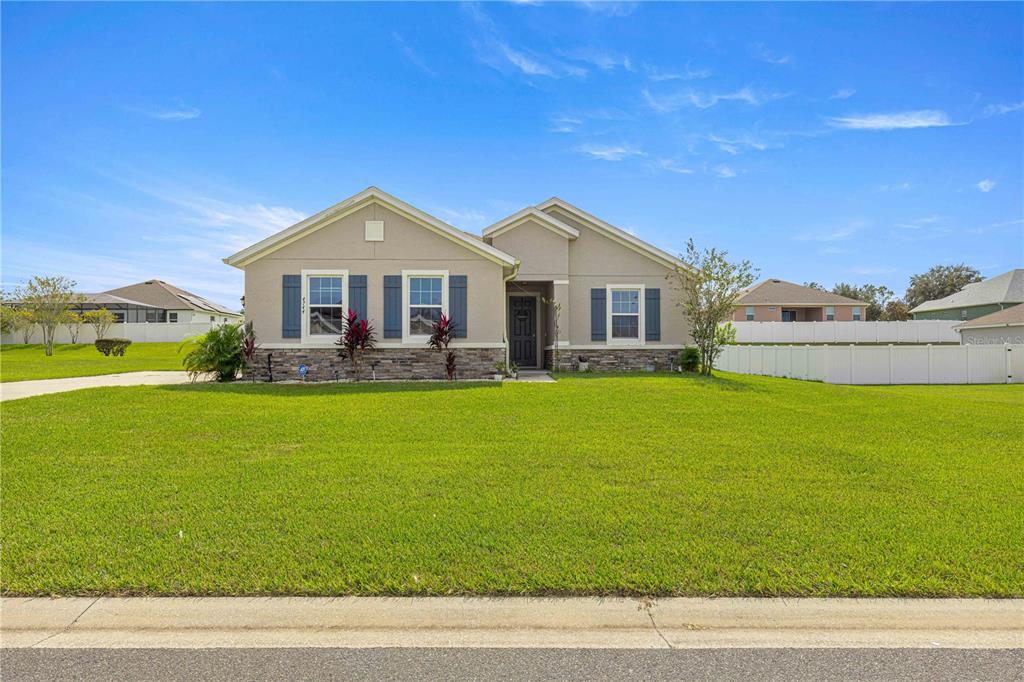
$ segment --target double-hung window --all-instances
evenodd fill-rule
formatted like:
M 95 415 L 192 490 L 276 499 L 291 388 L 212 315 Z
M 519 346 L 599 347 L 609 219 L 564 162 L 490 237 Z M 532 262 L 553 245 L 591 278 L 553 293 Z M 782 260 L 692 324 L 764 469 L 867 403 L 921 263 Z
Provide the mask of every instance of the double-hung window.
M 747 306 L 745 310 L 745 316 L 747 321 L 753 321 L 755 317 L 755 310 L 753 306 Z
M 442 314 L 448 315 L 448 302 L 447 271 L 406 271 L 403 278 L 404 316 L 404 337 L 418 339 L 430 336 L 434 324 L 440 321 Z
M 852 319 L 855 321 L 861 321 L 861 307 L 853 307 L 852 312 Z
M 834 306 L 827 306 L 825 311 L 826 321 L 835 321 L 835 310 Z
M 303 270 L 304 297 L 303 303 L 302 336 L 304 340 L 326 342 L 332 337 L 341 336 L 345 317 L 347 271 Z
M 615 285 L 609 285 L 607 297 L 609 302 L 608 325 L 610 332 L 610 343 L 643 343 L 643 286 Z

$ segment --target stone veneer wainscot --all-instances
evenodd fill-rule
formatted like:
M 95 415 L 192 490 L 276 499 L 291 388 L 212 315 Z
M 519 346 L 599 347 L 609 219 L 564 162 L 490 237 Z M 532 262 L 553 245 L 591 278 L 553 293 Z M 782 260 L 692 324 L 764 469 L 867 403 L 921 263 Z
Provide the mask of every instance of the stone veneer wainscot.
M 301 379 L 297 369 L 301 363 L 310 367 L 305 381 L 332 381 L 351 378 L 351 363 L 338 355 L 337 348 L 295 348 L 291 349 L 258 349 L 255 357 L 256 377 L 258 381 L 267 381 L 269 377 L 267 359 L 270 355 L 274 381 Z M 361 364 L 361 379 L 400 380 L 445 379 L 444 354 L 425 348 L 378 348 L 364 352 Z M 494 365 L 505 360 L 504 348 L 454 348 L 457 354 L 457 379 L 491 379 L 495 372 Z M 375 369 L 370 366 L 376 362 Z

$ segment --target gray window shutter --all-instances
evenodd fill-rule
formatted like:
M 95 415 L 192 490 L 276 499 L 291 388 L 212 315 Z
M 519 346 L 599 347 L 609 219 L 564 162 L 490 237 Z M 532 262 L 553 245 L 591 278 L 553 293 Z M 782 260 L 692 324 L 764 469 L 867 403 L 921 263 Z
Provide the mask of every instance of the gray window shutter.
M 301 338 L 301 275 L 282 275 L 282 338 Z
M 660 289 L 656 288 L 645 288 L 645 341 L 661 341 L 660 328 Z
M 384 275 L 384 293 L 384 319 L 383 338 L 402 338 L 402 279 L 401 275 Z
M 606 329 L 607 325 L 606 289 L 602 288 L 591 288 L 591 341 L 605 341 L 607 337 Z
M 466 275 L 451 275 L 449 279 L 449 313 L 455 324 L 454 338 L 466 338 L 468 330 L 467 322 L 468 312 L 467 279 Z
M 348 278 L 348 308 L 352 310 L 358 314 L 360 320 L 367 319 L 367 275 L 350 275 Z

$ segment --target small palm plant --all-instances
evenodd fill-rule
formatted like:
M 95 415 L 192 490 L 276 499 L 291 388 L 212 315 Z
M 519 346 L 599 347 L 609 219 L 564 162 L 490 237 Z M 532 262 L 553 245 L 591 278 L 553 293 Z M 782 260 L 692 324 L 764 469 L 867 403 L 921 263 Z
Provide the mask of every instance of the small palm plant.
M 368 323 L 368 320 L 360 320 L 358 314 L 349 308 L 344 321 L 343 332 L 336 344 L 341 347 L 338 352 L 339 356 L 349 359 L 351 365 L 353 377 L 357 382 L 360 378 L 361 358 L 364 352 L 375 348 L 376 340 L 374 327 Z
M 432 332 L 428 340 L 428 344 L 435 352 L 445 352 L 445 367 L 447 379 L 454 380 L 456 375 L 456 351 L 449 349 L 449 345 L 454 337 L 455 330 L 453 318 L 441 314 L 440 321 L 433 323 Z
M 252 382 L 255 382 L 255 355 L 257 348 L 256 338 L 251 320 L 244 325 L 244 337 L 242 343 L 242 352 L 245 359 L 245 364 L 250 372 Z
M 241 322 L 213 327 L 207 333 L 187 339 L 179 347 L 179 352 L 187 346 L 189 350 L 183 361 L 184 366 L 193 382 L 201 374 L 213 373 L 218 381 L 225 382 L 235 380 L 240 369 L 246 364 L 243 349 L 245 334 Z

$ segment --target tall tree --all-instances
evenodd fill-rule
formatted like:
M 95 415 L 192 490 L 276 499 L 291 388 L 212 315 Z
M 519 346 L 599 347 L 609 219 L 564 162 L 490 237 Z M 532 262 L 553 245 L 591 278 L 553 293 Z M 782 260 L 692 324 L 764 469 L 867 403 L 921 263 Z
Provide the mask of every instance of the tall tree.
M 87 311 L 82 314 L 84 322 L 92 326 L 97 340 L 105 338 L 107 332 L 117 319 L 114 313 L 105 308 L 98 308 L 96 309 Z
M 57 327 L 62 324 L 66 314 L 73 305 L 85 298 L 74 291 L 75 282 L 63 276 L 49 277 L 36 276 L 29 280 L 27 284 L 18 290 L 18 298 L 22 307 L 32 313 L 35 321 L 42 329 L 46 355 L 50 356 L 53 352 L 54 337 Z
M 711 374 L 714 361 L 729 338 L 728 332 L 723 333 L 719 325 L 731 318 L 736 301 L 744 290 L 754 282 L 758 272 L 747 259 L 736 264 L 727 259 L 727 253 L 714 248 L 699 250 L 691 238 L 687 244 L 687 252 L 680 257 L 687 267 L 676 266 L 674 273 L 669 275 L 677 295 L 676 305 L 681 308 L 691 328 L 691 335 L 701 357 L 701 373 Z
M 910 319 L 909 308 L 905 302 L 899 299 L 888 301 L 879 319 L 883 321 L 905 321 Z
M 924 273 L 911 276 L 910 285 L 906 292 L 905 300 L 910 309 L 920 305 L 926 301 L 940 299 L 960 291 L 967 285 L 982 280 L 980 272 L 975 268 L 962 263 L 957 265 L 942 265 L 934 266 Z
M 859 286 L 846 283 L 839 283 L 832 289 L 832 293 L 868 303 L 866 311 L 865 319 L 869 321 L 879 320 L 886 305 L 894 297 L 894 292 L 883 285 L 879 286 L 868 284 Z

